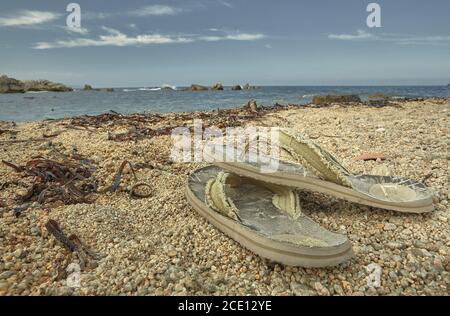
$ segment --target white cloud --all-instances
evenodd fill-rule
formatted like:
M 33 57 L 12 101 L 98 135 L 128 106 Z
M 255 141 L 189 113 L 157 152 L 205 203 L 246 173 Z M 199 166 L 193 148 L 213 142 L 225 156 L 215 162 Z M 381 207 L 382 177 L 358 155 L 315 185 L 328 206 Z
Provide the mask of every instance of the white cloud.
M 132 16 L 136 17 L 157 16 L 165 16 L 176 15 L 186 10 L 172 6 L 164 5 L 148 5 L 134 10 L 122 12 L 87 12 L 83 13 L 82 18 L 85 20 L 95 20 L 95 19 L 99 20 L 117 17 L 120 16 Z
M 328 37 L 332 39 L 345 40 L 357 40 L 374 38 L 374 35 L 371 34 L 362 30 L 357 30 L 356 34 L 329 34 Z
M 85 35 L 89 33 L 89 30 L 87 28 L 79 27 L 67 27 L 67 26 L 63 28 L 69 33 L 75 33 Z
M 218 0 L 219 3 L 224 6 L 229 8 L 233 8 L 234 6 L 230 3 L 224 0 Z
M 141 17 L 150 16 L 174 15 L 178 14 L 183 11 L 182 10 L 182 9 L 170 6 L 164 5 L 149 5 L 133 11 L 130 11 L 129 14 L 135 16 Z
M 243 41 L 253 41 L 265 38 L 265 34 L 255 33 L 235 33 L 233 34 L 227 34 L 220 36 L 203 36 L 199 37 L 199 39 L 204 41 L 211 42 L 222 41 L 226 40 Z
M 239 33 L 241 34 L 227 35 L 226 34 L 225 39 L 229 40 L 246 41 L 252 41 L 261 39 L 265 38 L 265 35 L 261 34 L 255 34 L 243 33 Z
M 397 41 L 400 44 L 410 45 L 417 44 L 426 44 L 445 45 L 449 45 L 450 43 L 450 36 L 423 36 L 419 37 L 415 36 L 417 37 L 408 37 L 398 38 Z
M 85 20 L 92 20 L 99 19 L 97 20 L 106 19 L 118 15 L 115 13 L 95 12 L 83 12 L 82 15 L 82 19 Z
M 271 44 L 266 44 L 264 47 L 268 49 L 272 49 L 272 48 Z
M 223 37 L 219 36 L 203 36 L 199 38 L 204 41 L 211 42 L 219 41 L 223 40 Z
M 81 38 L 63 41 L 49 42 L 38 42 L 32 47 L 35 49 L 69 48 L 79 47 L 100 46 L 119 46 L 117 47 L 132 46 L 152 45 L 161 44 L 184 43 L 192 42 L 192 39 L 181 37 L 167 36 L 159 34 L 144 34 L 130 37 L 114 29 L 106 27 L 101 28 L 109 34 L 105 35 L 102 35 L 95 39 Z
M 60 14 L 52 12 L 46 11 L 41 11 L 23 10 L 14 15 L 10 15 L 5 17 L 0 17 L 0 26 L 27 26 L 40 24 L 52 21 L 58 18 Z
M 180 36 L 156 34 L 143 34 L 135 36 L 129 36 L 115 29 L 103 26 L 102 30 L 106 32 L 106 35 L 101 35 L 97 38 L 80 38 L 50 42 L 38 42 L 32 47 L 35 49 L 71 48 L 78 47 L 101 46 L 116 46 L 120 47 L 127 46 L 138 46 L 164 44 L 187 43 L 202 41 L 211 42 L 231 40 L 236 41 L 253 41 L 265 38 L 264 34 L 241 33 L 225 34 L 221 36 L 212 36 L 186 35 Z
M 450 45 L 450 36 L 417 36 L 400 34 L 390 33 L 383 33 L 376 35 L 366 32 L 362 30 L 358 30 L 355 34 L 329 34 L 328 38 L 332 39 L 352 41 L 350 40 L 358 40 L 381 41 L 404 45 Z

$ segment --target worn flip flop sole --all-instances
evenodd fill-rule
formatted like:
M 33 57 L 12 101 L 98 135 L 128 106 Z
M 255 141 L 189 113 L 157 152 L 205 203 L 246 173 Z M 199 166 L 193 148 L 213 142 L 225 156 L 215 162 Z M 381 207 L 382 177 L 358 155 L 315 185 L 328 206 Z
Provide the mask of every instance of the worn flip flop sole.
M 338 198 L 359 204 L 407 213 L 424 213 L 433 211 L 434 207 L 432 197 L 423 199 L 406 202 L 392 202 L 379 200 L 350 188 L 316 178 L 306 176 L 293 172 L 284 172 L 280 171 L 272 173 L 261 173 L 258 167 L 243 163 L 234 163 L 214 162 L 215 165 L 227 171 L 241 176 L 255 179 L 261 181 L 302 189 L 318 192 L 334 196 Z
M 210 168 L 217 168 L 215 167 L 206 167 L 195 171 L 189 178 L 186 188 L 186 197 L 191 206 L 214 226 L 244 247 L 264 258 L 278 262 L 286 265 L 308 267 L 323 267 L 334 266 L 346 261 L 354 256 L 352 247 L 349 241 L 336 246 L 323 248 L 302 246 L 270 239 L 247 227 L 218 213 L 210 208 L 193 189 L 193 185 L 195 173 Z

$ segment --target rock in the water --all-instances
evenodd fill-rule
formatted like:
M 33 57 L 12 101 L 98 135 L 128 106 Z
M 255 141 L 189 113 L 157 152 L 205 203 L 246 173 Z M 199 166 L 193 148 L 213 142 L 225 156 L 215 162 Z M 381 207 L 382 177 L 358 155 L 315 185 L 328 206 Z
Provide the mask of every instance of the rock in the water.
M 32 92 L 41 91 L 45 91 L 62 92 L 73 91 L 73 89 L 64 85 L 60 83 L 56 83 L 46 80 L 30 80 L 22 81 L 7 77 L 8 76 L 4 75 L 0 77 L 0 93 L 23 93 L 29 91 L 34 91 Z
M 259 87 L 253 86 L 252 86 L 248 83 L 246 84 L 242 87 L 244 91 L 245 90 L 251 90 L 256 89 Z
M 213 83 L 212 90 L 224 90 L 224 88 L 222 84 L 220 83 L 215 83 L 214 85 Z
M 195 84 L 191 85 L 191 86 L 190 90 L 195 91 L 202 91 L 209 90 L 209 88 L 208 87 Z
M 242 86 L 240 85 L 236 85 L 232 87 L 232 90 L 237 91 L 238 91 L 242 90 Z
M 26 91 L 45 91 L 60 92 L 64 92 L 73 91 L 73 89 L 64 85 L 64 84 L 59 83 L 55 83 L 47 80 L 26 80 L 28 81 L 23 81 L 24 86 Z
M 1 75 L 3 76 L 0 76 L 0 93 L 22 93 L 26 92 L 23 82 L 20 81 L 13 78 L 10 78 L 5 75 Z
M 114 89 L 112 88 L 93 88 L 91 85 L 85 84 L 85 87 L 84 85 L 83 91 L 91 91 L 108 92 L 114 92 Z
M 312 102 L 316 105 L 327 105 L 333 103 L 349 103 L 354 102 L 358 103 L 362 101 L 361 100 L 358 95 L 327 95 L 323 96 L 314 96 Z

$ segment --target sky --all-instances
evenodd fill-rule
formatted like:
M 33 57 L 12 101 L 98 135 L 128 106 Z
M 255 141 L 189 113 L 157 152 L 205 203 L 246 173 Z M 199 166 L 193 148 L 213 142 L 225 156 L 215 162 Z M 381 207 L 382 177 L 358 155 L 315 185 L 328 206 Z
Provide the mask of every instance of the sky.
M 374 0 L 304 0 L 181 0 L 165 1 L 71 0 L 80 5 L 81 24 L 79 28 L 68 27 L 66 21 L 69 14 L 66 10 L 70 2 L 46 0 L 34 1 L 15 0 L 0 2 L 0 73 L 19 79 L 47 79 L 75 86 L 90 84 L 97 87 L 125 87 L 170 85 L 185 86 L 194 83 L 209 85 L 217 81 L 227 85 L 249 83 L 259 85 L 437 85 L 448 84 L 450 77 L 450 0 L 379 0 L 381 27 L 369 27 L 366 21 L 369 14 L 367 7 Z

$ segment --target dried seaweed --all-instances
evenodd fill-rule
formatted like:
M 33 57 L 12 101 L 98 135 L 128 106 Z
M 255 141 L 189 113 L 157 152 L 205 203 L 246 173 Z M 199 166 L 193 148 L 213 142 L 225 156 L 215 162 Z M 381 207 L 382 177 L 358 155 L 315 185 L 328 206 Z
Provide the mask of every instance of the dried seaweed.
M 135 141 L 143 139 L 157 136 L 168 135 L 171 133 L 172 129 L 171 127 L 152 129 L 153 128 L 147 128 L 132 126 L 129 131 L 125 133 L 115 134 L 108 131 L 108 140 L 119 141 Z
M 17 130 L 5 129 L 1 129 L 0 127 L 0 135 L 2 135 L 8 133 L 14 135 L 15 135 L 19 132 Z
M 73 234 L 68 237 L 66 235 L 55 220 L 49 219 L 45 226 L 48 231 L 61 243 L 63 244 L 65 248 L 71 252 L 76 254 L 80 262 L 81 269 L 85 268 L 91 259 L 97 260 L 101 257 L 85 246 L 81 241 L 77 235 Z
M 114 180 L 112 184 L 108 189 L 107 187 L 107 191 L 112 193 L 115 192 L 120 185 L 121 179 L 125 166 L 128 164 L 132 172 L 135 179 L 137 179 L 134 169 L 130 162 L 126 160 L 124 160 L 121 164 L 115 175 L 115 176 Z
M 58 223 L 55 220 L 49 219 L 45 226 L 48 231 L 60 242 L 70 251 L 73 252 L 75 251 L 77 247 L 75 243 L 67 237 L 60 227 Z
M 150 191 L 146 193 L 142 193 L 137 189 L 146 188 L 151 190 L 151 186 L 149 184 L 142 182 L 141 182 L 133 185 L 130 190 L 130 197 L 133 198 L 146 198 L 151 196 L 152 194 L 152 192 Z
M 92 169 L 83 166 L 78 162 L 67 160 L 60 162 L 52 160 L 40 158 L 29 160 L 24 166 L 18 166 L 9 162 L 3 161 L 2 162 L 16 171 L 22 173 L 26 177 L 33 177 L 34 181 L 32 185 L 28 189 L 26 194 L 17 197 L 18 201 L 25 202 L 36 201 L 41 204 L 56 202 L 61 201 L 65 204 L 92 203 L 93 202 L 88 195 L 96 190 L 96 181 L 92 177 Z
M 27 139 L 23 139 L 15 140 L 17 139 L 11 140 L 6 140 L 0 141 L 0 144 L 12 144 L 19 143 L 36 142 L 44 142 L 48 141 L 48 138 L 31 138 Z
M 174 127 L 183 127 L 188 126 L 187 123 L 195 119 L 199 119 L 203 120 L 203 129 L 214 126 L 223 129 L 227 127 L 236 127 L 241 126 L 249 120 L 257 119 L 268 113 L 291 107 L 291 105 L 286 106 L 277 104 L 271 107 L 259 107 L 255 110 L 246 106 L 244 108 L 222 109 L 206 112 L 158 114 L 154 113 L 145 113 L 125 115 L 116 112 L 112 112 L 94 116 L 85 115 L 71 119 L 69 123 L 64 124 L 66 128 L 72 128 L 92 131 L 98 129 L 106 129 L 108 134 L 108 140 L 120 142 L 127 141 L 136 141 L 170 134 Z M 129 131 L 122 133 L 115 133 L 110 130 L 110 127 L 125 129 Z
M 13 215 L 16 217 L 18 217 L 31 206 L 31 203 L 27 203 L 25 204 L 24 204 L 18 207 L 13 208 Z
M 139 180 L 138 179 L 135 172 L 135 168 L 133 166 L 128 160 L 124 160 L 121 164 L 116 173 L 112 185 L 105 189 L 105 192 L 113 193 L 119 188 L 124 170 L 127 165 L 128 165 L 133 175 L 135 181 Z M 150 191 L 146 193 L 141 193 L 139 189 L 145 188 L 149 189 L 153 188 L 147 183 L 143 182 L 138 182 L 129 189 L 129 193 L 131 198 L 146 198 L 151 196 L 152 192 Z M 145 165 L 139 165 L 138 168 L 149 167 L 154 168 L 154 166 L 150 165 L 149 166 Z

